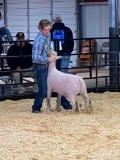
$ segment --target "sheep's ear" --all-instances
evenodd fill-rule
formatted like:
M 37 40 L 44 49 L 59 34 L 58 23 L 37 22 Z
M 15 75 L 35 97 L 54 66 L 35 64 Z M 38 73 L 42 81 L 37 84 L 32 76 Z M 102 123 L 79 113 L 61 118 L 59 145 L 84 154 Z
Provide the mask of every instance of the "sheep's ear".
M 62 56 L 57 56 L 56 59 L 60 59 L 61 57 Z
M 56 52 L 52 50 L 51 53 L 52 55 L 57 56 L 57 52 Z

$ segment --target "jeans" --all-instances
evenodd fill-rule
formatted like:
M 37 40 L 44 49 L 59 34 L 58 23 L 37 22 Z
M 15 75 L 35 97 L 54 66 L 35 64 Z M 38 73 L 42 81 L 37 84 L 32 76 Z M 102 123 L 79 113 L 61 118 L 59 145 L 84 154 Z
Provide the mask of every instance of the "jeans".
M 7 29 L 3 29 L 1 30 L 0 31 L 0 35 L 2 36 L 7 35 L 8 42 L 9 41 L 13 41 L 13 39 L 9 30 Z
M 33 106 L 32 105 L 32 110 L 39 111 L 40 111 L 40 110 L 42 106 L 43 101 L 46 96 L 47 92 L 47 76 L 48 70 L 47 66 L 43 65 L 38 65 L 36 64 L 33 68 L 33 70 L 35 74 L 37 80 L 38 86 L 39 89 L 37 94 L 36 95 Z
M 62 56 L 61 60 L 60 58 L 61 62 L 60 61 L 61 68 L 61 72 L 68 73 L 68 69 L 70 61 L 70 56 L 68 55 L 64 56 Z M 72 107 L 70 103 L 66 98 L 67 97 L 62 96 L 61 100 L 61 104 L 63 107 L 63 108 L 67 110 L 68 109 L 72 109 Z M 62 68 L 66 68 L 67 69 L 62 69 Z
M 68 73 L 68 69 L 70 61 L 70 56 L 68 55 L 64 56 L 62 56 L 60 64 L 61 64 L 61 72 Z M 66 68 L 67 69 L 62 69 L 62 68 Z
M 2 36 L 0 34 L 0 42 L 4 41 L 2 40 Z
M 67 110 L 72 109 L 72 107 L 70 103 L 66 98 L 67 97 L 63 96 L 61 98 L 61 107 L 62 105 L 64 109 Z M 57 97 L 57 93 L 54 92 L 53 96 L 54 94 L 54 97 Z

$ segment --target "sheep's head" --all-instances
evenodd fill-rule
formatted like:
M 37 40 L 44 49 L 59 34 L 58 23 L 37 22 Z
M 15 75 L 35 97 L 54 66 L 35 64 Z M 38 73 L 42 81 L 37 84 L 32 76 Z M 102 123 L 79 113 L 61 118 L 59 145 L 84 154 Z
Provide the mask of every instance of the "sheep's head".
M 61 57 L 62 56 L 57 56 L 57 52 L 53 51 L 52 49 L 49 53 L 49 56 L 53 57 L 52 56 L 56 58 L 56 59 L 60 59 Z

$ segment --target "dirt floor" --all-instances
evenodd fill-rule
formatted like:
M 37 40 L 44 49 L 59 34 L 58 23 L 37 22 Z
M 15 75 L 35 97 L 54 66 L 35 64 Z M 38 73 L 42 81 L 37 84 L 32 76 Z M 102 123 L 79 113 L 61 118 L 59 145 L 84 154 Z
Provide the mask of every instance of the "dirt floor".
M 86 114 L 84 108 L 83 99 L 78 95 L 78 99 L 83 105 L 81 112 L 82 113 L 76 114 L 72 111 L 67 111 L 63 110 L 60 112 L 55 111 L 50 113 L 46 113 L 46 101 L 45 101 L 42 109 L 42 113 L 36 114 L 31 113 L 31 107 L 33 103 L 34 99 L 25 99 L 17 101 L 6 100 L 0 102 L 0 160 L 79 160 L 120 160 L 120 102 L 120 93 L 110 92 L 106 92 L 101 94 L 89 93 L 89 97 L 91 98 L 94 110 L 92 114 Z M 52 105 L 55 106 L 56 99 L 52 97 Z

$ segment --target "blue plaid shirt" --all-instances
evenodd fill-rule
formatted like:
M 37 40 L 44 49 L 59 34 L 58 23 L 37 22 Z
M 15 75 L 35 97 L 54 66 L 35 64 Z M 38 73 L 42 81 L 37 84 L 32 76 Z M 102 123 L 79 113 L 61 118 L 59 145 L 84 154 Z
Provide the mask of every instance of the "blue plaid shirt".
M 48 51 L 51 47 L 50 44 L 51 46 L 50 36 L 46 36 L 41 33 L 41 31 L 39 32 L 38 33 L 33 43 L 32 56 L 32 62 L 38 64 L 47 64 L 48 62 L 48 57 L 47 53 Z

